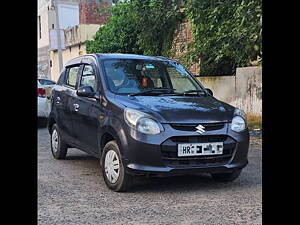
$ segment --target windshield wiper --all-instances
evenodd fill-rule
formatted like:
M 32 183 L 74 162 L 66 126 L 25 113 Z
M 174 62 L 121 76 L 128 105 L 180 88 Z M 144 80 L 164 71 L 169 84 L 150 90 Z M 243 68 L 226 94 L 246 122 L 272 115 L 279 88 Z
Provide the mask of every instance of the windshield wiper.
M 142 95 L 149 93 L 158 92 L 156 91 L 160 92 L 163 92 L 168 91 L 168 92 L 176 90 L 176 89 L 169 88 L 165 88 L 161 87 L 162 88 L 152 88 L 141 92 L 129 94 L 129 96 L 133 96 Z
M 182 93 L 184 95 L 191 93 L 200 93 L 206 95 L 208 94 L 203 90 L 189 90 Z

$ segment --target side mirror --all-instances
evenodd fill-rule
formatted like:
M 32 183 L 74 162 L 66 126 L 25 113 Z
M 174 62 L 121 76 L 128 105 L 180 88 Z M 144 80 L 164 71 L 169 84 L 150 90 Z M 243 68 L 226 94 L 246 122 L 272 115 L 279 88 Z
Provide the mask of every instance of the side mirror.
M 96 94 L 92 87 L 90 86 L 81 86 L 83 87 L 79 87 L 76 92 L 77 95 L 83 97 L 88 97 L 92 98 L 95 97 L 95 93 Z
M 213 96 L 213 93 L 211 89 L 207 88 L 206 87 L 206 91 L 212 96 Z

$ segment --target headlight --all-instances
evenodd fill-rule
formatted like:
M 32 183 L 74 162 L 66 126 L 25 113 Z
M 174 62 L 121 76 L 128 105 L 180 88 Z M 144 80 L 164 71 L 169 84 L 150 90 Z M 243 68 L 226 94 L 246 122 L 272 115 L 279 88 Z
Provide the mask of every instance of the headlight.
M 234 113 L 231 125 L 231 130 L 235 131 L 236 132 L 240 132 L 246 129 L 247 125 L 246 120 L 246 115 L 244 111 L 240 109 L 236 108 L 234 112 Z
M 160 133 L 160 128 L 158 124 L 158 123 L 153 120 L 148 118 L 143 117 L 139 119 L 137 123 L 137 130 L 140 132 L 147 134 L 156 134 Z
M 232 130 L 238 132 L 240 132 L 246 129 L 246 124 L 244 119 L 240 116 L 236 116 L 232 119 L 231 128 Z
M 127 124 L 134 129 L 142 133 L 149 134 L 157 134 L 163 131 L 162 125 L 149 115 L 139 111 L 128 108 L 127 107 L 124 111 L 124 117 Z

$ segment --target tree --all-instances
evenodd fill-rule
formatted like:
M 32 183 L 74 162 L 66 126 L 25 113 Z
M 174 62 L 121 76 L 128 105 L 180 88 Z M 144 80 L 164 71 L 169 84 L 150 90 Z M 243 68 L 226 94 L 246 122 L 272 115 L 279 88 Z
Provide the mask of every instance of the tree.
M 87 42 L 87 53 L 104 52 L 113 52 L 132 53 L 150 55 L 163 55 L 167 56 L 172 45 L 173 35 L 176 28 L 181 19 L 181 15 L 177 6 L 176 1 L 172 0 L 126 0 L 128 1 L 117 2 L 117 4 L 111 8 L 112 16 L 106 25 L 100 28 L 92 41 Z
M 123 53 L 133 53 L 142 54 L 137 44 L 137 36 L 138 32 L 135 16 L 132 12 L 133 9 L 131 4 L 123 3 L 119 3 L 119 4 L 111 8 L 112 17 L 109 20 L 106 25 L 99 28 L 94 37 L 95 40 L 87 41 L 87 53 L 94 53 L 98 52 L 105 53 L 110 53 L 114 52 Z
M 176 28 L 181 21 L 183 16 L 179 9 L 180 9 L 179 4 L 180 0 L 136 0 L 131 2 L 133 2 L 135 6 L 136 17 L 139 21 L 137 24 L 140 31 L 138 35 L 138 44 L 140 49 L 147 55 L 154 55 L 169 56 L 172 44 L 174 33 Z
M 190 47 L 189 61 L 194 61 L 201 58 L 201 74 L 208 75 L 214 75 L 228 73 L 232 73 L 236 67 L 246 66 L 250 65 L 250 62 L 262 56 L 261 35 L 261 0 L 203 0 L 199 1 L 193 0 L 188 0 L 186 10 L 186 14 L 194 26 L 193 32 L 194 36 L 194 40 Z
M 199 61 L 201 58 L 200 73 L 203 75 L 215 75 L 232 74 L 236 67 L 246 66 L 250 65 L 252 61 L 262 57 L 261 34 L 261 0 L 125 0 L 121 1 L 114 1 L 115 5 L 111 9 L 112 16 L 105 26 L 101 27 L 95 35 L 94 40 L 87 42 L 87 53 L 104 52 L 109 52 L 132 53 L 150 55 L 170 56 L 173 41 L 174 33 L 178 25 L 182 22 L 183 18 L 187 18 L 193 25 L 193 35 L 194 39 L 188 46 L 187 52 L 181 58 L 181 62 L 187 66 Z

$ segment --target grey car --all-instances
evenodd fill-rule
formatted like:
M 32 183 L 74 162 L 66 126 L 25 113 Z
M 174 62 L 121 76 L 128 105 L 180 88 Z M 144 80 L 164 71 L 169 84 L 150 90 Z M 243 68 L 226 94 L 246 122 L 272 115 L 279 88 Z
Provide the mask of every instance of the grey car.
M 48 126 L 51 137 L 51 149 L 53 156 L 57 159 L 62 159 L 66 157 L 68 148 L 76 147 L 98 158 L 100 163 L 104 179 L 108 187 L 115 191 L 125 191 L 130 187 L 135 176 L 168 176 L 180 174 L 189 174 L 205 172 L 211 174 L 214 179 L 225 182 L 236 179 L 248 162 L 249 133 L 247 126 L 245 113 L 241 110 L 214 98 L 211 90 L 207 89 L 177 61 L 165 58 L 127 54 L 92 54 L 75 58 L 67 63 L 57 83 L 52 90 L 52 108 L 48 122 Z

